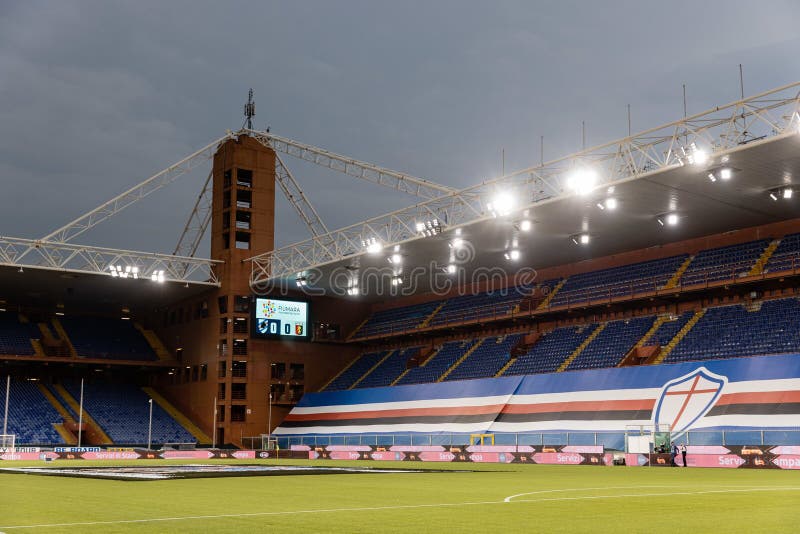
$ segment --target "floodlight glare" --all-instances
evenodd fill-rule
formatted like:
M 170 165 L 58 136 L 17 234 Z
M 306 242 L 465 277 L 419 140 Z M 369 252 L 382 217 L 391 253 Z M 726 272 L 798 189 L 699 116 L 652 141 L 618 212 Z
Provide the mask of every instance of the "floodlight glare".
M 589 234 L 581 234 L 579 239 L 580 243 L 584 245 L 589 243 L 590 242 L 590 238 Z
M 532 226 L 532 225 L 530 220 L 525 219 L 520 222 L 520 230 L 524 232 L 529 232 Z
M 720 178 L 723 180 L 729 180 L 732 176 L 732 170 L 729 168 L 725 167 L 720 170 Z
M 695 149 L 692 154 L 693 162 L 694 164 L 701 165 L 705 164 L 708 160 L 708 156 L 707 152 L 701 149 Z
M 792 188 L 788 187 L 783 189 L 782 194 L 783 198 L 786 199 L 791 199 L 793 195 L 793 191 Z
M 517 261 L 520 257 L 520 251 L 517 249 L 511 249 L 504 254 L 505 259 L 513 261 Z
M 583 167 L 575 170 L 567 177 L 567 187 L 577 194 L 581 195 L 585 195 L 591 192 L 597 182 L 598 176 L 596 171 L 592 169 Z
M 396 253 L 394 253 L 389 259 L 390 262 L 394 264 L 398 264 L 402 262 L 402 258 L 400 254 Z
M 448 264 L 447 269 L 447 273 L 450 274 L 454 274 L 456 271 L 456 265 L 451 263 L 452 264 Z
M 513 210 L 515 202 L 513 197 L 507 193 L 498 193 L 493 197 L 492 202 L 486 205 L 495 217 L 501 216 L 505 216 Z
M 679 220 L 678 215 L 674 213 L 671 213 L 666 216 L 666 221 L 667 225 L 673 226 L 677 225 Z
M 615 210 L 616 209 L 618 204 L 616 198 L 612 197 L 610 197 L 605 200 L 605 208 L 611 211 Z
M 714 173 L 713 172 L 709 172 L 707 176 L 711 182 L 716 182 L 716 177 Z
M 464 243 L 463 239 L 459 237 L 457 237 L 452 240 L 450 244 L 451 248 L 460 248 Z

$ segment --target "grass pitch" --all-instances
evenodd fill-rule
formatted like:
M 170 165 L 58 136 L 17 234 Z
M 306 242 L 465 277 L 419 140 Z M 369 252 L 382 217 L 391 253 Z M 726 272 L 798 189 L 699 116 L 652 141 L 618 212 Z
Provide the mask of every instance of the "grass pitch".
M 121 481 L 69 478 L 0 473 L 0 532 L 149 532 L 370 532 L 644 532 L 794 532 L 800 522 L 800 472 L 762 470 L 602 467 L 574 466 L 443 464 L 362 462 L 356 463 L 315 461 L 313 465 L 393 467 L 443 469 L 453 472 L 246 477 L 147 481 Z M 46 467 L 70 467 L 110 464 L 90 462 L 53 462 Z M 0 467 L 44 466 L 40 463 L 7 462 Z M 300 461 L 265 461 L 256 463 L 310 465 Z M 144 460 L 116 465 L 147 465 Z M 464 468 L 475 472 L 456 472 Z M 163 460 L 151 465 L 166 465 Z

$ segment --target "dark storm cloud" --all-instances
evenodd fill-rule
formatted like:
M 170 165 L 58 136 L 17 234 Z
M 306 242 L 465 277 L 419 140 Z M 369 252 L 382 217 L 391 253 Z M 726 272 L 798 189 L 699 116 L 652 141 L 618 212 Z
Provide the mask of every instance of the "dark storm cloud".
M 546 159 L 580 149 L 580 122 L 585 119 L 589 146 L 626 135 L 625 105 L 632 104 L 635 130 L 673 120 L 682 114 L 681 83 L 687 83 L 690 113 L 738 98 L 738 62 L 745 64 L 745 93 L 753 94 L 797 79 L 800 68 L 796 30 L 800 7 L 796 2 L 706 2 L 134 2 L 52 1 L 3 2 L 0 8 L 0 235 L 39 237 L 242 124 L 241 105 L 249 87 L 256 89 L 257 126 L 338 152 L 461 188 L 500 172 L 500 149 L 505 148 L 507 170 L 539 162 L 539 135 L 545 135 Z M 197 171 L 80 238 L 83 242 L 133 249 L 171 251 L 206 175 Z M 287 158 L 288 164 L 330 228 L 338 227 L 412 203 L 413 199 Z M 308 236 L 287 205 L 279 204 L 279 243 L 285 244 Z

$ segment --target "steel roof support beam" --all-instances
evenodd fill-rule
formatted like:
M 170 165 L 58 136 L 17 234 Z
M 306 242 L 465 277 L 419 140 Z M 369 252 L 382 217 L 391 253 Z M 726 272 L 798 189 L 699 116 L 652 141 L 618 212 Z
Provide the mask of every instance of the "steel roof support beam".
M 110 266 L 121 266 L 124 271 L 128 267 L 138 269 L 138 279 L 149 279 L 155 274 L 163 272 L 164 281 L 188 282 L 219 286 L 219 281 L 212 267 L 223 262 L 214 260 L 202 259 L 181 256 L 86 246 L 68 243 L 56 243 L 12 237 L 0 237 L 0 264 L 17 267 L 32 268 L 41 268 L 88 274 L 98 274 L 112 276 Z M 23 256 L 27 256 L 27 261 L 21 262 Z
M 58 242 L 63 243 L 68 242 L 79 235 L 147 196 L 162 188 L 193 169 L 198 165 L 212 158 L 219 145 L 225 141 L 237 137 L 232 133 L 228 133 L 178 162 L 152 176 L 135 186 L 41 238 L 41 241 Z
M 412 195 L 423 198 L 434 198 L 455 192 L 455 189 L 423 179 L 344 156 L 310 145 L 262 131 L 250 130 L 243 130 L 239 133 L 245 133 L 276 152 L 283 153 L 375 184 L 382 185 Z
M 172 254 L 183 256 L 194 257 L 201 241 L 206 231 L 211 219 L 212 201 L 212 183 L 213 171 L 210 171 L 208 176 L 176 246 Z
M 305 223 L 313 237 L 316 237 L 330 233 L 328 229 L 321 219 L 319 215 L 305 195 L 298 183 L 290 172 L 277 152 L 275 152 L 275 177 L 285 196 L 295 209 L 299 216 Z

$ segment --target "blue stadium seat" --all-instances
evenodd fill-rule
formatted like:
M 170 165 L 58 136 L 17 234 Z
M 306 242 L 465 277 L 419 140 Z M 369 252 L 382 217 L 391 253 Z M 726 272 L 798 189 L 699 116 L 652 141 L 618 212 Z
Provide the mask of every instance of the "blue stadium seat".
M 9 312 L 0 312 L 0 354 L 25 356 L 26 355 L 34 355 L 35 352 L 31 343 L 31 339 L 38 339 L 42 337 L 35 325 L 20 322 L 17 314 Z
M 42 393 L 35 381 L 13 379 L 10 386 L 8 424 L 7 433 L 16 434 L 16 445 L 54 445 L 64 442 L 52 424 L 62 423 L 63 419 Z M 6 391 L 6 382 L 5 377 L 0 383 L 0 398 L 4 403 Z
M 570 276 L 551 302 L 549 306 L 574 305 L 586 304 L 591 301 L 604 300 L 655 291 L 662 288 L 669 280 L 688 256 L 684 255 L 670 257 L 627 265 Z
M 149 408 L 148 396 L 140 387 L 130 384 L 84 382 L 84 409 L 116 444 L 146 444 L 148 436 Z M 155 402 L 153 402 L 152 443 L 156 444 L 169 443 L 193 443 L 197 439 Z M 80 397 L 80 381 L 68 380 L 62 384 L 76 400 Z
M 144 337 L 130 321 L 110 318 L 68 316 L 59 318 L 61 323 L 68 335 L 79 357 L 112 359 L 113 360 L 138 360 L 153 361 L 157 360 L 157 355 Z
M 710 308 L 664 360 L 665 363 L 745 356 L 800 352 L 800 301 L 796 298 L 764 301 L 759 310 L 749 311 L 742 305 L 738 305 Z

